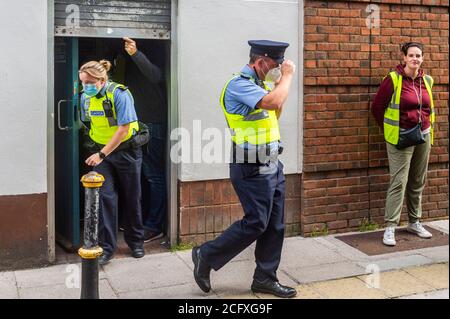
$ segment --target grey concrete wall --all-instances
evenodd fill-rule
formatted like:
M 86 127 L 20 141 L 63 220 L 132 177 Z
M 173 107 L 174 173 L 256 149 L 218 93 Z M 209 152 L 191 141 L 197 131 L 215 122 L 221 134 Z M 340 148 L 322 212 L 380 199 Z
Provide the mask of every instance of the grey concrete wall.
M 219 128 L 222 133 L 227 127 L 219 102 L 220 94 L 225 83 L 235 72 L 239 72 L 248 61 L 249 49 L 247 39 L 268 39 L 288 42 L 291 44 L 286 53 L 287 57 L 295 62 L 298 68 L 302 68 L 302 61 L 299 61 L 299 49 L 303 49 L 299 42 L 299 21 L 299 1 L 265 0 L 179 0 L 177 33 L 179 37 L 178 43 L 179 57 L 179 109 L 180 127 L 185 128 L 190 132 L 190 153 L 191 163 L 181 163 L 178 177 L 183 181 L 206 180 L 228 178 L 228 165 L 224 163 L 192 163 L 201 152 L 200 135 L 194 136 L 193 120 L 200 120 L 202 131 L 206 128 Z M 280 123 L 282 137 L 285 147 L 285 152 L 282 156 L 286 174 L 299 172 L 301 167 L 299 159 L 301 148 L 299 108 L 299 78 L 298 74 L 292 86 L 292 91 L 284 108 Z M 229 147 L 223 146 L 225 152 L 229 154 Z M 203 146 L 209 143 L 206 136 Z
M 2 120 L 0 127 L 0 195 L 45 193 L 47 189 L 47 159 L 46 155 L 47 123 L 47 82 L 48 28 L 47 1 L 25 0 L 16 1 L 0 1 L 0 38 L 2 42 L 0 53 L 0 82 L 3 86 L 0 90 L 0 112 Z

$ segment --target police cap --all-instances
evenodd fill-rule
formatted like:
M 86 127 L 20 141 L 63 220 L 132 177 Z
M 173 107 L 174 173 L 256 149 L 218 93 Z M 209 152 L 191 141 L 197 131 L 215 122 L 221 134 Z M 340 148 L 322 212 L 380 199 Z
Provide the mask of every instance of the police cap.
M 280 64 L 284 62 L 284 54 L 286 49 L 289 45 L 289 43 L 273 41 L 269 40 L 251 40 L 247 42 L 251 47 L 250 53 L 268 57 Z

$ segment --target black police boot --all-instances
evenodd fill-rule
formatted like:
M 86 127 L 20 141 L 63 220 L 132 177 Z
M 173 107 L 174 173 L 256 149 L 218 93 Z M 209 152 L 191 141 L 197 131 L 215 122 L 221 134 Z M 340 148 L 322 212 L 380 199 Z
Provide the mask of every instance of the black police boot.
M 192 250 L 192 258 L 194 265 L 194 272 L 193 270 L 195 280 L 198 285 L 202 291 L 206 292 L 206 293 L 210 291 L 211 287 L 210 282 L 210 275 L 211 267 L 205 264 L 201 257 L 200 251 L 200 247 L 194 247 Z
M 141 258 L 145 256 L 145 250 L 141 247 L 136 248 L 132 249 L 132 257 L 137 258 Z
M 295 297 L 297 293 L 295 289 L 293 288 L 281 285 L 279 282 L 270 279 L 260 282 L 254 279 L 250 289 L 255 293 L 265 293 L 274 295 L 281 298 L 290 298 Z
M 104 265 L 110 262 L 110 261 L 113 257 L 113 254 L 107 253 L 103 253 L 98 259 L 99 266 L 100 265 Z

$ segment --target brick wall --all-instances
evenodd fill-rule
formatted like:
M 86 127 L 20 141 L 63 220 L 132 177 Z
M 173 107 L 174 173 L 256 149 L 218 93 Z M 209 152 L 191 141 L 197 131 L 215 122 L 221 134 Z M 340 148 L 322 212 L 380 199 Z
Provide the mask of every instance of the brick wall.
M 419 41 L 425 44 L 425 56 L 424 69 L 435 78 L 434 94 L 437 117 L 435 140 L 430 159 L 428 179 L 423 198 L 423 218 L 435 218 L 448 216 L 448 70 L 448 1 L 402 0 L 374 1 L 307 1 L 305 3 L 305 22 L 304 155 L 304 165 L 301 219 L 302 234 L 307 235 L 326 230 L 330 233 L 344 232 L 356 230 L 364 218 L 369 218 L 379 224 L 383 223 L 386 190 L 389 182 L 387 158 L 383 135 L 371 116 L 369 102 L 378 88 L 381 78 L 399 63 L 401 56 L 399 51 L 400 43 L 411 40 Z M 379 4 L 381 23 L 378 29 L 366 28 L 366 8 L 369 2 Z M 407 216 L 404 210 L 402 220 L 406 220 Z
M 448 67 L 448 19 L 449 15 L 448 0 L 316 1 L 305 0 L 304 53 L 304 171 L 302 175 L 287 175 L 286 230 L 287 235 L 347 232 L 357 230 L 363 219 L 370 219 L 379 224 L 383 223 L 385 196 L 389 181 L 387 158 L 383 136 L 371 116 L 369 102 L 375 93 L 381 80 L 401 60 L 400 43 L 410 40 L 420 41 L 425 44 L 425 56 L 424 69 L 435 78 L 434 94 L 437 117 L 435 141 L 431 154 L 427 184 L 423 196 L 423 217 L 427 219 L 443 218 L 448 216 Z M 242 209 L 229 180 L 179 183 L 179 230 L 181 242 L 200 243 L 213 238 L 219 234 L 234 221 L 242 217 Z M 381 21 L 380 29 L 370 29 L 366 28 L 367 4 L 379 4 Z M 405 210 L 402 215 L 402 222 L 407 218 Z
M 229 180 L 217 180 L 213 181 L 185 182 L 179 184 L 179 233 L 180 241 L 186 243 L 198 244 L 216 237 L 224 230 L 235 221 L 243 217 L 243 210 L 236 194 Z M 300 175 L 286 175 L 286 194 L 285 211 L 286 233 L 289 237 L 300 234 Z

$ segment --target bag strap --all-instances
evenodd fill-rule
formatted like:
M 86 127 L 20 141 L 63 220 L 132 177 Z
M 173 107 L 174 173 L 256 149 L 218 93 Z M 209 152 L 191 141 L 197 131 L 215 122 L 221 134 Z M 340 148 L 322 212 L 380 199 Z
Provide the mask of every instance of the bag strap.
M 114 116 L 113 107 L 111 100 L 110 101 L 108 97 L 108 93 L 113 93 L 118 84 L 117 84 L 113 82 L 111 83 L 110 83 L 105 93 L 105 98 L 107 99 L 103 101 L 102 106 L 103 108 L 110 127 L 119 125 L 118 124 L 117 120 Z

